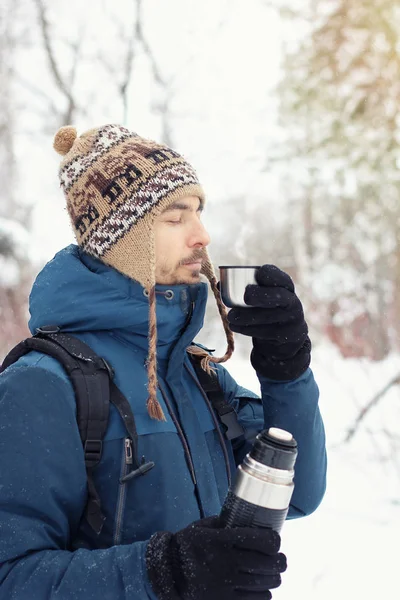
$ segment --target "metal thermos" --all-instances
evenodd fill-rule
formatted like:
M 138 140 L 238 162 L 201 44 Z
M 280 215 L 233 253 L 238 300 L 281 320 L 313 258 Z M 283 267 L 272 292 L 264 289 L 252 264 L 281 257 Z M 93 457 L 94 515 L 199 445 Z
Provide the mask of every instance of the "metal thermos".
M 221 511 L 220 519 L 225 527 L 266 527 L 280 532 L 286 518 L 294 486 L 293 482 L 295 461 L 297 456 L 297 444 L 290 432 L 277 428 L 271 428 L 258 434 L 251 451 L 238 467 L 235 482 L 229 491 Z

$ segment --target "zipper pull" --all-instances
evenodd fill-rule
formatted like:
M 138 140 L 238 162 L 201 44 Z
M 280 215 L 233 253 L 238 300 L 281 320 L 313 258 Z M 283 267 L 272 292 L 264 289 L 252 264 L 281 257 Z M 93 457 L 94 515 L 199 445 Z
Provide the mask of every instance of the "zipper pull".
M 140 475 L 144 475 L 155 466 L 155 462 L 151 461 L 146 462 L 144 455 L 138 468 L 133 471 L 129 473 L 124 477 L 120 479 L 120 483 L 125 483 L 130 480 L 135 478 Z
M 131 464 L 133 463 L 132 452 L 132 440 L 129 438 L 125 438 L 125 460 L 126 464 Z

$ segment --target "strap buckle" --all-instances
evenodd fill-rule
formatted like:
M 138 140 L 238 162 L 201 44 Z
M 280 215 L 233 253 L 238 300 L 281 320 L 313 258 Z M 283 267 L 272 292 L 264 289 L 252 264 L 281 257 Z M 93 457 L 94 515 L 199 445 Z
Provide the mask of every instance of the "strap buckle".
M 84 447 L 85 464 L 87 468 L 92 468 L 96 466 L 100 461 L 102 453 L 102 440 L 86 440 Z
M 244 434 L 244 430 L 238 421 L 237 414 L 235 410 L 231 406 L 230 410 L 223 414 L 219 415 L 221 421 L 226 428 L 225 435 L 229 441 L 230 440 L 241 436 Z
M 59 333 L 62 329 L 58 326 L 54 325 L 44 325 L 44 326 L 36 328 L 36 334 L 40 334 L 44 335 L 55 334 Z

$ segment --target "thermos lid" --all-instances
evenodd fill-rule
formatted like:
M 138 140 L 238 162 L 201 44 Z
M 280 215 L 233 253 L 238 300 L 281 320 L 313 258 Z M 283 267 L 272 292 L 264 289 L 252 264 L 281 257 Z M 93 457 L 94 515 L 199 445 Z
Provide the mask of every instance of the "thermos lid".
M 279 428 L 272 427 L 267 430 L 265 430 L 258 434 L 250 454 L 253 459 L 269 467 L 284 470 L 292 470 L 296 461 L 297 453 L 297 443 L 290 432 Z
M 285 430 L 279 428 L 271 427 L 268 431 L 268 435 L 280 441 L 292 442 L 293 438 L 293 437 L 291 433 Z

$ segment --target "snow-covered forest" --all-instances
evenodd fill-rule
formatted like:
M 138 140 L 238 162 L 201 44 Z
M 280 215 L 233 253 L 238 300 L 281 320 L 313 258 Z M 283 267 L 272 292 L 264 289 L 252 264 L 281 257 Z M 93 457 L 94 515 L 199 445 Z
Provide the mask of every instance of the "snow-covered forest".
M 57 176 L 59 157 L 52 148 L 54 132 L 62 125 L 73 124 L 79 132 L 106 123 L 121 123 L 143 135 L 169 144 L 194 163 L 208 196 L 204 219 L 212 237 L 210 252 L 214 265 L 274 263 L 291 274 L 304 305 L 314 345 L 312 366 L 321 390 L 321 406 L 327 430 L 329 467 L 327 496 L 317 513 L 306 519 L 285 524 L 283 548 L 290 566 L 273 598 L 281 600 L 298 597 L 310 600 L 398 598 L 396 539 L 400 532 L 400 171 L 400 2 L 396 0 L 90 0 L 0 0 L 0 357 L 27 333 L 28 294 L 36 273 L 60 248 L 74 241 Z M 227 366 L 241 383 L 257 391 L 257 381 L 248 361 L 249 343 L 237 338 L 237 353 Z M 224 347 L 224 337 L 212 302 L 200 341 L 218 349 Z

